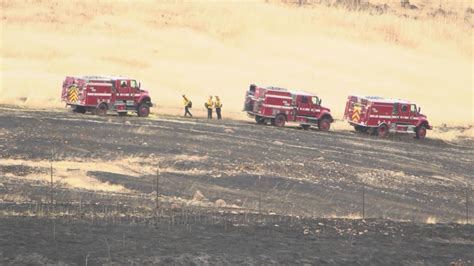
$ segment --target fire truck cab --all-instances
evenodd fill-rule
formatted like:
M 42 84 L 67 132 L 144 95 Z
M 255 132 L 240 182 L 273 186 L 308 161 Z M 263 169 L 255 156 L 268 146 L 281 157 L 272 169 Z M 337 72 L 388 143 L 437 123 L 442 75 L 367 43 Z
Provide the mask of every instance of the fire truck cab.
M 61 99 L 76 112 L 81 113 L 91 112 L 100 115 L 106 115 L 108 110 L 114 111 L 121 115 L 125 115 L 129 112 L 136 112 L 138 116 L 145 117 L 149 115 L 152 104 L 148 91 L 141 89 L 141 84 L 135 80 L 123 77 L 95 76 L 67 76 L 63 82 Z
M 315 125 L 322 131 L 328 131 L 333 120 L 329 109 L 321 105 L 322 100 L 318 96 L 304 92 L 293 92 L 283 88 L 273 87 L 264 88 L 251 84 L 246 94 L 244 109 L 250 117 L 253 117 L 258 124 L 263 124 L 270 123 L 275 126 L 282 127 L 287 122 L 297 123 L 307 130 L 310 126 Z
M 402 100 L 386 99 L 381 97 L 365 96 L 348 96 L 344 114 L 344 119 L 348 121 L 350 125 L 354 126 L 355 130 L 359 132 L 368 132 L 385 138 L 391 132 L 415 133 L 416 138 L 421 139 L 425 138 L 427 130 L 432 129 L 427 119 L 426 115 L 420 113 L 421 109 L 414 103 Z

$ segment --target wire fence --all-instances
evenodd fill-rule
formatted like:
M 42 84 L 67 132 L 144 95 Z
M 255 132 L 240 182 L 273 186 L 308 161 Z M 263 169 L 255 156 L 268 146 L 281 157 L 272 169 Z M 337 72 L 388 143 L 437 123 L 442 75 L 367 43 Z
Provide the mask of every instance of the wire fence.
M 203 199 L 185 201 L 181 199 L 177 200 L 176 195 L 166 195 L 161 170 L 157 168 L 153 183 L 149 183 L 151 193 L 117 193 L 70 189 L 62 186 L 60 180 L 55 180 L 53 162 L 50 164 L 50 183 L 47 189 L 32 188 L 31 194 L 38 194 L 37 198 L 21 204 L 12 200 L 2 202 L 4 217 L 24 214 L 34 216 L 58 216 L 76 218 L 108 220 L 113 221 L 127 219 L 135 220 L 144 219 L 152 223 L 162 220 L 171 224 L 188 223 L 192 220 L 213 223 L 223 214 L 232 214 L 241 218 L 240 222 L 249 222 L 258 218 L 273 216 L 328 218 L 370 219 L 375 218 L 428 223 L 447 222 L 466 224 L 471 224 L 470 211 L 472 187 L 468 184 L 431 192 L 440 196 L 428 197 L 422 193 L 407 196 L 400 192 L 391 192 L 363 183 L 356 183 L 349 189 L 353 192 L 346 193 L 345 198 L 329 193 L 308 199 L 292 186 L 275 188 L 282 184 L 270 184 L 272 177 L 257 176 L 254 186 L 246 192 L 246 200 L 239 205 L 221 204 Z

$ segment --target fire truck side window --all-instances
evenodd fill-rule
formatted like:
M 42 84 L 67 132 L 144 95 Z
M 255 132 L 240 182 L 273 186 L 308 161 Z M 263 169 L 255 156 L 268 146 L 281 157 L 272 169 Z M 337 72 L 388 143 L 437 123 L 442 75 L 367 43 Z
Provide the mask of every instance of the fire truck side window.
M 312 99 L 312 104 L 317 105 L 319 104 L 319 101 L 317 96 L 313 96 Z
M 127 82 L 125 81 L 121 81 L 121 87 L 127 87 Z
M 410 109 L 411 113 L 417 113 L 417 110 L 416 105 L 410 105 Z
M 393 113 L 394 114 L 398 114 L 399 103 L 398 105 L 398 103 L 394 103 L 393 110 L 392 114 Z
M 306 96 L 302 96 L 301 101 L 301 103 L 308 103 L 308 97 Z
M 403 112 L 407 112 L 407 105 L 405 104 L 403 104 L 401 108 L 402 113 Z
M 138 86 L 137 87 L 137 82 L 135 80 L 131 80 L 130 83 L 132 88 L 137 88 Z

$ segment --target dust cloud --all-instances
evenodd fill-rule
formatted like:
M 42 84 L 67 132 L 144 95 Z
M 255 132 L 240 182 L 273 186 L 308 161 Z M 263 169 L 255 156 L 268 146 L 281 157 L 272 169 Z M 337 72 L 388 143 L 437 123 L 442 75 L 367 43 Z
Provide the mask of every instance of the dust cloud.
M 143 87 L 149 90 L 157 107 L 154 112 L 181 113 L 181 94 L 187 94 L 193 102 L 193 110 L 200 114 L 207 95 L 220 95 L 223 101 L 224 112 L 236 118 L 245 117 L 241 111 L 245 91 L 250 83 L 278 86 L 318 93 L 323 100 L 323 104 L 331 108 L 336 118 L 342 118 L 346 96 L 350 94 L 377 95 L 411 100 L 417 103 L 433 124 L 473 124 L 473 82 L 472 27 L 446 19 L 405 19 L 392 14 L 372 15 L 364 11 L 350 11 L 341 7 L 316 6 L 300 7 L 259 1 L 221 2 L 142 1 L 138 2 L 116 1 L 88 1 L 80 2 L 58 1 L 6 1 L 1 2 L 2 13 L 0 54 L 1 58 L 0 102 L 18 104 L 29 107 L 64 107 L 59 100 L 62 81 L 66 75 L 101 74 L 129 76 L 141 81 Z

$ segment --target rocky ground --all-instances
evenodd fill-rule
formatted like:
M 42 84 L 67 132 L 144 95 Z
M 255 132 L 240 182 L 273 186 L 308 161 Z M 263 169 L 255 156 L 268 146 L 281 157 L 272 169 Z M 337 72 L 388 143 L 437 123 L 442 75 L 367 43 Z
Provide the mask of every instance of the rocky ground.
M 29 262 L 79 264 L 205 264 L 316 264 L 320 263 L 349 264 L 415 264 L 447 264 L 453 262 L 472 263 L 474 258 L 469 251 L 474 247 L 474 227 L 466 224 L 466 194 L 471 198 L 474 146 L 472 140 L 455 143 L 429 138 L 421 142 L 408 135 L 395 135 L 382 139 L 349 131 L 322 132 L 294 127 L 278 128 L 257 125 L 250 121 L 209 121 L 199 118 L 187 119 L 168 116 L 153 116 L 145 120 L 132 115 L 126 117 L 81 115 L 62 110 L 31 110 L 8 106 L 0 106 L 0 264 L 24 264 Z M 51 187 L 51 165 L 53 169 L 53 183 Z

